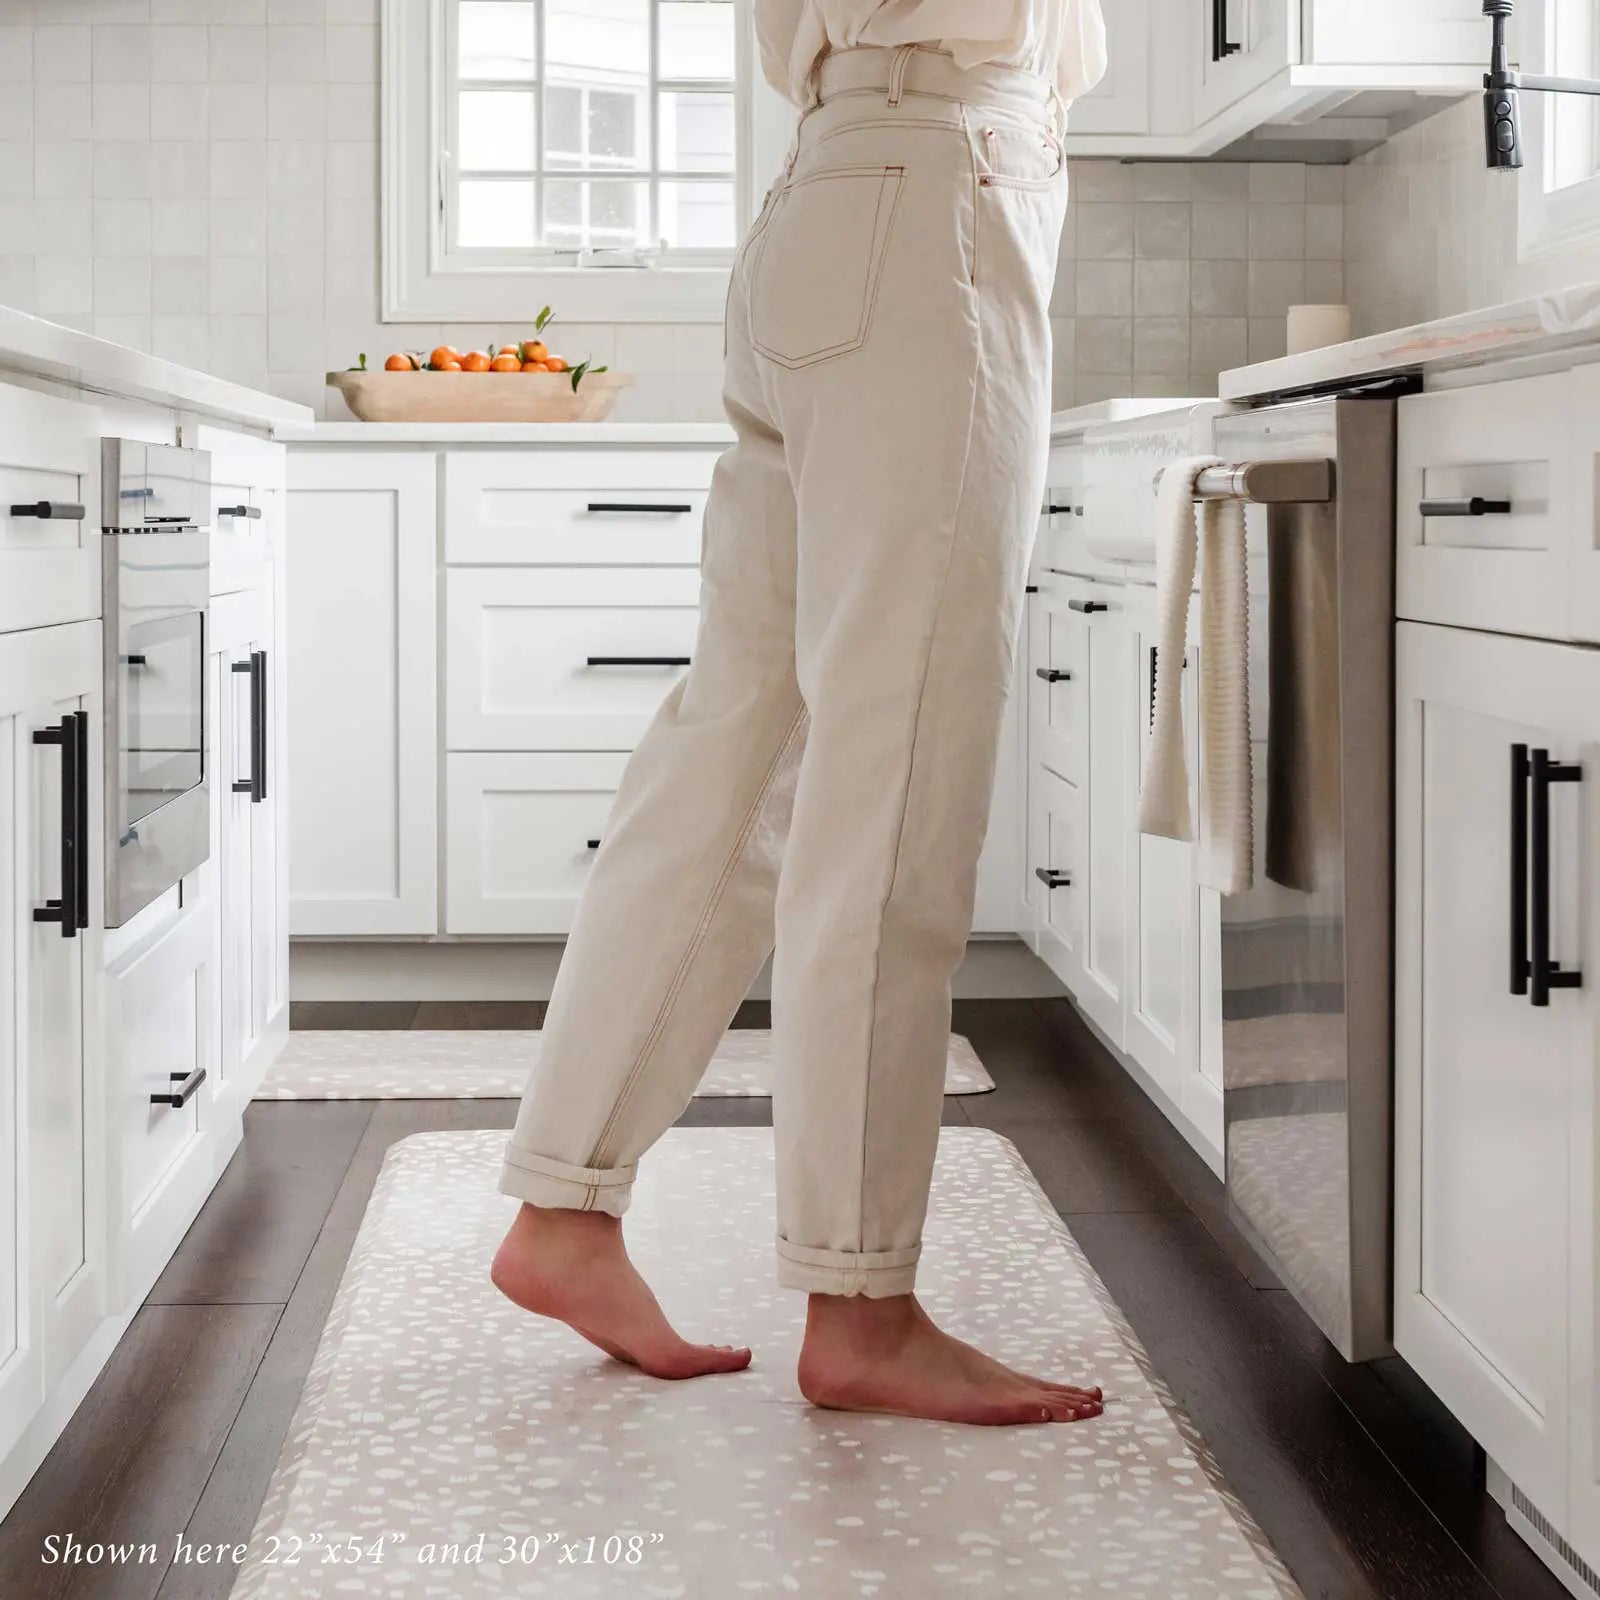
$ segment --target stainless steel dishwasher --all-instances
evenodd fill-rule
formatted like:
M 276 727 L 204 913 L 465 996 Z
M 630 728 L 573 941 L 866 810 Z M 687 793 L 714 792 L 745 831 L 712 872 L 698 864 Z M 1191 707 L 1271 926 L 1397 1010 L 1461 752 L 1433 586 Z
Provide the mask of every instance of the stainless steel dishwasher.
M 1221 965 L 1226 1182 L 1229 1213 L 1347 1360 L 1369 1360 L 1389 1352 L 1391 1329 L 1392 886 L 1395 407 L 1391 399 L 1357 397 L 1306 401 L 1219 417 L 1214 451 L 1231 465 L 1203 475 L 1196 492 L 1242 498 L 1248 505 L 1251 730 L 1256 828 L 1254 888 L 1222 902 Z

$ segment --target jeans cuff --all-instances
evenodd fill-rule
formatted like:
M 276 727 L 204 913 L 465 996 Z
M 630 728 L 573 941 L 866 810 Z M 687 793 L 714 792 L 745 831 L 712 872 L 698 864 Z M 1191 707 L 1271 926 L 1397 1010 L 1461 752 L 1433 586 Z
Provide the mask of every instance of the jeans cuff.
M 798 1246 L 780 1237 L 776 1242 L 778 1282 L 781 1286 L 812 1293 L 883 1298 L 908 1294 L 913 1290 L 921 1245 L 883 1252 L 846 1252 Z
M 637 1166 L 604 1169 L 570 1166 L 511 1143 L 506 1148 L 499 1186 L 501 1192 L 538 1207 L 602 1212 L 620 1218 L 628 1208 Z

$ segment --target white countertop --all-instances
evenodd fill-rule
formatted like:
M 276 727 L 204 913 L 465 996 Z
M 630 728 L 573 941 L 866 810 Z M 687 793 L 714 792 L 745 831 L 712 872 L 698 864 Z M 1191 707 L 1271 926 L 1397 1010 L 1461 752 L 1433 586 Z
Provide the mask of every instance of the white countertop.
M 1457 315 L 1223 373 L 1218 390 L 1224 400 L 1253 400 L 1410 374 L 1421 374 L 1425 384 L 1436 375 L 1514 358 L 1543 356 L 1600 341 L 1600 284 L 1574 286 L 1539 297 Z
M 306 444 L 452 444 L 726 446 L 736 437 L 729 425 L 718 423 L 372 423 L 341 421 L 279 425 L 273 432 L 279 441 Z
M 1082 432 L 1093 426 L 1132 420 L 1169 411 L 1187 410 L 1207 401 L 1199 398 L 1168 398 L 1114 398 L 1080 406 L 1055 413 L 1051 420 L 1051 438 L 1059 438 Z
M 52 380 L 90 391 L 177 407 L 215 418 L 259 427 L 310 422 L 313 414 L 309 408 L 203 374 L 111 342 L 0 305 L 0 379 L 9 371 Z

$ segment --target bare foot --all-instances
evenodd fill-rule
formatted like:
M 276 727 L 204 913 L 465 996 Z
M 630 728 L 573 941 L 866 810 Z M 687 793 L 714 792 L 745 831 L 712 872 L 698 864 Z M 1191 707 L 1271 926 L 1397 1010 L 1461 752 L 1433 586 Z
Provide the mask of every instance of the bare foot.
M 1005 1425 L 1085 1420 L 1102 1414 L 1102 1392 L 1035 1378 L 1012 1370 L 938 1328 L 912 1295 L 877 1299 L 813 1294 L 809 1301 L 806 1330 L 798 1367 L 799 1385 L 807 1400 L 823 1408 L 898 1414 L 959 1423 Z
M 627 1256 L 619 1219 L 601 1213 L 539 1208 L 524 1203 L 493 1260 L 490 1277 L 497 1288 L 523 1310 L 562 1321 L 610 1355 L 658 1378 L 679 1379 L 744 1369 L 752 1360 L 749 1348 L 690 1344 L 673 1331 L 656 1298 Z

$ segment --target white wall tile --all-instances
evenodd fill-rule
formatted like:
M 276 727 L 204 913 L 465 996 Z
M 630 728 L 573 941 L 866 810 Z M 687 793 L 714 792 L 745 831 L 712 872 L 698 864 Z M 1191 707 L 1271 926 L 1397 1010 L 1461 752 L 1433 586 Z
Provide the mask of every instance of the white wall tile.
M 88 82 L 92 75 L 92 38 L 90 28 L 85 25 L 63 25 L 42 23 L 34 28 L 34 81 L 38 84 L 65 82 Z
M 210 258 L 210 308 L 213 314 L 231 316 L 266 314 L 268 307 L 267 282 L 267 261 L 264 255 L 232 256 L 213 254 Z
M 152 202 L 147 199 L 97 199 L 93 203 L 93 244 L 96 257 L 149 257 L 152 249 Z
M 206 84 L 209 78 L 209 44 L 207 30 L 201 26 L 169 24 L 152 27 L 151 32 L 151 82 L 157 85 L 190 84 Z
M 208 77 L 213 85 L 245 83 L 265 83 L 267 70 L 267 39 L 264 25 L 213 25 L 209 30 Z
M 151 311 L 158 315 L 184 316 L 202 321 L 210 308 L 210 262 L 202 255 L 186 256 L 156 256 L 151 261 Z
M 88 82 L 36 84 L 33 99 L 33 120 L 32 137 L 37 140 L 66 140 L 83 138 L 92 128 L 93 106 L 93 90 Z
M 90 197 L 93 192 L 93 145 L 88 139 L 39 141 L 34 146 L 34 193 L 39 196 L 61 198 Z M 0 186 L 3 186 L 4 160 L 0 155 Z
M 35 248 L 40 255 L 91 255 L 93 246 L 93 203 L 86 199 L 54 199 L 40 198 L 31 202 L 34 218 Z
M 31 85 L 35 78 L 33 59 L 33 27 L 20 22 L 0 22 L 0 82 L 14 87 L 6 92 L 11 94 L 18 85 Z
M 0 88 L 0 140 L 25 140 L 34 136 L 34 90 L 31 83 L 9 83 Z
M 150 30 L 147 25 L 96 24 L 92 28 L 92 76 L 96 83 L 148 83 L 150 79 L 151 55 Z
M 92 314 L 94 301 L 93 258 L 87 253 L 66 255 L 41 255 L 38 259 L 36 277 L 35 306 L 39 315 L 49 317 Z
M 103 257 L 97 255 L 93 264 L 93 306 L 95 315 L 149 316 L 151 308 L 151 264 L 149 256 Z

